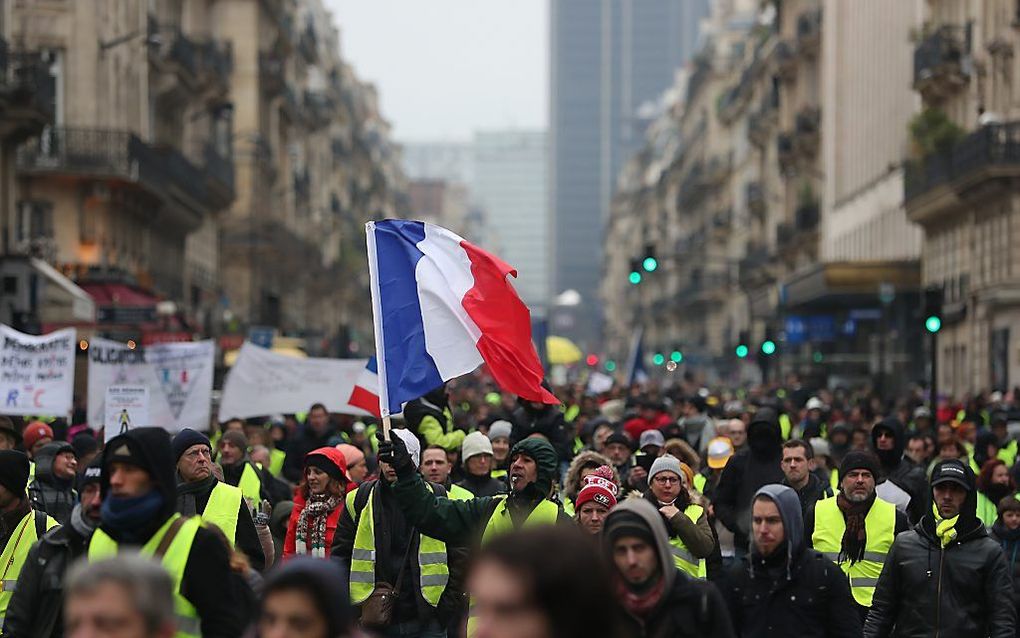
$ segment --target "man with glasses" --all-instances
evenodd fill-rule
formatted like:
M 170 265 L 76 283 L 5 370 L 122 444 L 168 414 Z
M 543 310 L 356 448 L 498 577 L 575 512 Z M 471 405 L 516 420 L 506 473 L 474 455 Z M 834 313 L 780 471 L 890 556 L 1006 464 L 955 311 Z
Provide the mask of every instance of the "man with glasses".
M 220 481 L 213 473 L 212 453 L 210 441 L 204 434 L 185 428 L 174 437 L 172 445 L 177 464 L 177 512 L 185 516 L 201 516 L 206 523 L 216 525 L 235 546 L 247 556 L 252 568 L 261 571 L 265 568 L 265 555 L 249 508 L 240 489 Z
M 680 461 L 672 455 L 667 454 L 656 459 L 648 473 L 648 489 L 643 497 L 657 509 L 664 520 L 669 534 L 669 542 L 675 565 L 690 576 L 705 578 L 706 574 L 705 558 L 711 554 L 715 546 L 715 541 L 706 513 L 701 505 L 695 504 L 691 497 L 690 486 L 686 484 Z

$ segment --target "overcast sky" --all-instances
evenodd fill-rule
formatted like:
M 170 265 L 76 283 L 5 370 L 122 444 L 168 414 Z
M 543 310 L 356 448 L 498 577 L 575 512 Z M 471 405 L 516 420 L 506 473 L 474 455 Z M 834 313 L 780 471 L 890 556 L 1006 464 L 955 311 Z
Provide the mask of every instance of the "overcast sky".
M 501 128 L 545 128 L 547 120 L 548 66 L 548 0 L 325 0 L 339 26 L 342 52 L 362 78 L 375 83 L 380 92 L 383 115 L 393 124 L 395 138 L 400 141 L 467 141 L 475 130 Z

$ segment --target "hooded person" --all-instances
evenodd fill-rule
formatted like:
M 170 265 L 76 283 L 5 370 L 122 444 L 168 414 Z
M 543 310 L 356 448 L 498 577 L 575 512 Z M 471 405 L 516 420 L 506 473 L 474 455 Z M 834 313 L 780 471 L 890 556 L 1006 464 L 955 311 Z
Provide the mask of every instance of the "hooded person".
M 328 557 L 344 506 L 348 482 L 346 460 L 341 451 L 330 445 L 309 452 L 305 458 L 304 477 L 294 492 L 294 506 L 290 516 L 283 551 L 283 558 L 288 559 L 294 556 L 307 555 L 319 558 Z
M 796 492 L 788 486 L 770 484 L 758 489 L 752 500 L 752 538 L 750 555 L 728 569 L 723 588 L 729 605 L 731 618 L 738 635 L 747 638 L 765 638 L 773 636 L 796 636 L 804 638 L 858 638 L 861 632 L 860 620 L 854 608 L 848 584 L 841 570 L 822 554 L 807 547 L 803 524 L 800 500 Z
M 174 585 L 174 605 L 178 623 L 177 637 L 232 638 L 242 634 L 247 624 L 243 611 L 244 603 L 238 588 L 224 585 L 238 577 L 231 569 L 228 548 L 215 532 L 205 529 L 198 517 L 187 518 L 176 512 L 177 496 L 173 447 L 168 433 L 161 428 L 143 426 L 110 439 L 102 454 L 101 492 L 103 499 L 100 524 L 90 540 L 87 555 L 91 563 L 117 555 L 121 550 L 138 552 L 159 561 L 171 577 Z
M 731 457 L 723 471 L 715 494 L 714 511 L 717 519 L 734 534 L 735 553 L 739 556 L 747 546 L 750 530 L 750 511 L 752 498 L 763 485 L 780 482 L 785 478 L 781 468 L 782 448 L 782 435 L 777 413 L 771 408 L 763 407 L 756 411 L 748 427 L 748 447 Z
M 3 622 L 3 635 L 30 638 L 58 638 L 63 635 L 64 582 L 69 569 L 79 558 L 85 555 L 90 538 L 100 521 L 101 495 L 101 463 L 98 457 L 78 476 L 77 490 L 80 500 L 75 504 L 67 524 L 51 529 L 32 547 L 17 581 L 18 585 L 12 597 Z
M 515 444 L 537 434 L 543 436 L 553 447 L 557 453 L 559 462 L 568 463 L 573 453 L 570 444 L 572 436 L 568 432 L 568 428 L 563 411 L 559 406 L 518 398 L 519 407 L 510 415 L 513 426 L 511 437 L 511 444 Z M 543 381 L 542 386 L 551 392 L 551 388 L 547 382 Z
M 996 638 L 1014 638 L 1017 612 L 1014 604 L 1012 578 L 1007 560 L 998 542 L 989 537 L 985 527 L 977 516 L 974 477 L 971 469 L 959 460 L 952 459 L 938 462 L 933 469 L 930 484 L 931 505 L 922 518 L 912 529 L 896 537 L 876 586 L 872 607 L 865 624 L 863 635 L 867 638 L 884 638 L 894 636 L 990 636 Z
M 613 585 L 625 613 L 626 635 L 651 638 L 696 637 L 722 638 L 735 636 L 722 597 L 714 584 L 691 577 L 675 566 L 666 529 L 658 510 L 644 499 L 623 500 L 613 508 L 606 517 L 602 532 L 602 541 L 608 564 L 612 566 Z
M 45 444 L 35 455 L 35 479 L 28 485 L 28 494 L 34 510 L 46 512 L 61 524 L 66 524 L 78 499 L 74 488 L 77 471 L 77 453 L 71 444 L 62 441 Z
M 445 384 L 430 391 L 421 397 L 405 403 L 403 413 L 407 428 L 418 437 L 423 448 L 433 444 L 439 446 L 450 452 L 459 451 L 466 435 L 464 431 L 456 429 Z
M 241 490 L 218 479 L 213 470 L 211 442 L 204 434 L 185 427 L 174 436 L 171 444 L 176 470 L 176 496 L 174 500 L 176 511 L 184 516 L 200 516 L 207 523 L 217 526 L 234 546 L 244 553 L 253 569 L 261 571 L 266 567 L 265 553 L 254 522 L 252 511 Z
M 832 459 L 838 465 L 841 461 L 844 455 L 849 452 L 852 446 L 852 430 L 845 422 L 837 422 L 829 428 L 828 439 Z
M 906 435 L 904 425 L 896 417 L 887 417 L 873 427 L 871 433 L 871 446 L 880 464 L 880 476 L 876 478 L 878 496 L 883 499 L 896 505 L 899 510 L 906 513 L 912 522 L 916 522 L 923 515 L 926 503 L 924 470 L 903 456 L 906 445 Z

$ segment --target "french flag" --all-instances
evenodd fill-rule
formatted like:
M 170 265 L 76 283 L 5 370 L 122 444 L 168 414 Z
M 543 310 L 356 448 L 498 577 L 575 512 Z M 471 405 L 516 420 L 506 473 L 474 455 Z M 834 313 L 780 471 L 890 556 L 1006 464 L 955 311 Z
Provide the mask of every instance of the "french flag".
M 347 403 L 352 406 L 363 409 L 377 417 L 381 417 L 379 394 L 378 396 L 379 381 L 376 357 L 372 356 L 368 361 L 355 383 Z
M 517 276 L 515 269 L 448 230 L 432 224 L 407 220 L 385 220 L 366 224 L 382 417 L 402 410 L 403 403 L 422 396 L 448 380 L 470 372 L 485 362 L 499 386 L 527 400 L 556 404 L 560 401 L 541 385 L 544 373 L 531 339 L 530 313 L 508 280 L 507 275 Z

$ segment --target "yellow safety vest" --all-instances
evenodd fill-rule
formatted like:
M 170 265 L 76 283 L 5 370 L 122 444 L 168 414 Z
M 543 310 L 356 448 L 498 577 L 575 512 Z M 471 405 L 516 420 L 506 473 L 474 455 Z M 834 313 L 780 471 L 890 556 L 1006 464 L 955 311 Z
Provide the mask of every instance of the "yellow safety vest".
M 838 565 L 848 577 L 852 593 L 857 603 L 865 607 L 871 607 L 875 588 L 887 554 L 895 538 L 896 506 L 877 497 L 865 519 L 865 524 L 867 540 L 863 560 L 852 564 L 849 560 L 838 562 L 844 532 L 846 528 L 845 519 L 837 504 L 837 499 L 831 498 L 817 502 L 815 510 L 815 527 L 812 537 L 813 547 Z
M 202 521 L 214 525 L 220 529 L 233 545 L 236 541 L 236 533 L 241 500 L 243 495 L 241 489 L 219 481 L 211 492 L 204 510 L 201 516 Z
M 350 577 L 350 591 L 352 603 L 359 604 L 366 600 L 373 592 L 377 582 L 375 570 L 376 546 L 373 501 L 375 485 L 369 493 L 366 505 L 360 514 L 352 554 Z M 446 544 L 420 533 L 418 560 L 420 575 L 420 585 L 422 597 L 433 607 L 437 606 L 449 579 Z M 354 500 L 348 495 L 347 502 L 353 505 Z
M 679 537 L 670 536 L 669 541 L 674 562 L 677 568 L 696 578 L 707 578 L 707 569 L 705 560 L 693 556 Z M 704 511 L 702 507 L 691 503 L 683 512 L 691 521 L 696 523 L 701 517 Z
M 784 413 L 779 415 L 778 420 L 780 425 L 782 438 L 785 440 L 789 440 L 791 435 L 792 429 L 792 423 L 788 415 Z
M 35 481 L 35 474 L 36 466 L 35 462 L 30 460 L 29 476 L 28 481 L 28 485 Z
M 574 502 L 568 497 L 564 496 L 562 500 L 564 513 L 573 518 L 576 513 Z
M 273 476 L 278 477 L 281 475 L 284 463 L 286 458 L 286 454 L 284 451 L 277 449 L 272 449 L 270 452 L 270 472 Z
M 977 507 L 976 511 L 976 515 L 986 527 L 992 527 L 998 518 L 997 507 L 997 503 L 994 503 L 982 493 L 978 490 L 976 502 Z
M 707 477 L 700 473 L 695 474 L 693 481 L 694 488 L 700 493 L 704 493 L 704 488 L 707 483 Z
M 490 477 L 496 479 L 502 479 L 506 477 L 508 473 L 506 469 L 495 469 L 490 472 Z
M 455 484 L 452 484 L 448 492 L 448 498 L 455 500 L 471 500 L 476 496 L 470 491 Z
M 170 576 L 174 584 L 175 615 L 177 623 L 175 638 L 201 638 L 201 623 L 195 608 L 180 592 L 185 569 L 195 536 L 201 525 L 200 519 L 196 517 L 188 517 L 183 523 L 161 559 L 161 564 Z M 88 562 L 94 562 L 117 555 L 119 551 L 118 543 L 109 536 L 101 529 L 96 529 L 89 544 L 88 553 Z M 170 527 L 182 515 L 176 514 L 167 520 L 164 524 L 140 550 L 142 555 L 153 556 Z
M 240 489 L 243 496 L 248 502 L 250 507 L 254 507 L 261 503 L 261 481 L 258 474 L 251 463 L 246 463 L 237 486 Z
M 506 495 L 500 495 L 496 497 L 499 501 L 488 521 L 484 530 L 481 543 L 483 545 L 490 541 L 494 536 L 513 531 L 513 524 L 506 506 Z M 558 519 L 559 507 L 552 501 L 545 499 L 536 506 L 524 521 L 523 527 L 555 524 Z M 477 619 L 473 596 L 469 601 L 469 609 L 467 625 L 467 638 L 474 638 L 477 631 Z
M 2 624 L 9 604 L 15 590 L 17 581 L 30 548 L 38 539 L 35 521 L 36 511 L 30 510 L 28 514 L 22 519 L 8 540 L 0 556 L 0 564 L 3 570 L 0 574 L 0 616 L 0 624 Z M 46 520 L 46 530 L 50 529 L 59 523 L 47 515 Z

